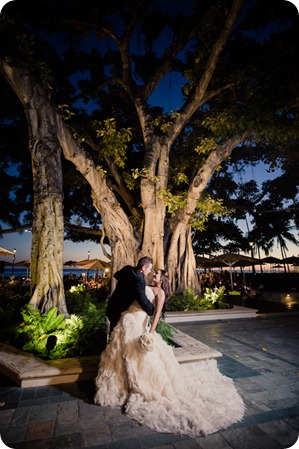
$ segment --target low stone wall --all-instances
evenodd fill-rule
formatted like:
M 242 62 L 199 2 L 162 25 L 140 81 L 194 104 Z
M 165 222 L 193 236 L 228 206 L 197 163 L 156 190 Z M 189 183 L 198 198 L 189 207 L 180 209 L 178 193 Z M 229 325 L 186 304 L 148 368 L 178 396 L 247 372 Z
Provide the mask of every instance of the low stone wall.
M 98 370 L 99 356 L 94 356 L 53 360 L 43 360 L 24 352 L 4 343 L 0 343 L 0 372 L 9 378 L 20 387 L 27 387 L 60 384 L 94 379 Z M 222 357 L 221 353 L 213 349 L 193 338 L 174 328 L 174 334 L 172 340 L 177 347 L 174 348 L 174 353 L 179 363 L 194 363 L 198 361 L 213 358 Z
M 188 322 L 214 321 L 223 320 L 243 319 L 254 318 L 256 317 L 257 310 L 252 308 L 245 307 L 237 305 L 233 305 L 233 307 L 229 309 L 205 310 L 200 311 L 178 312 L 166 312 L 166 323 L 171 324 L 175 323 Z

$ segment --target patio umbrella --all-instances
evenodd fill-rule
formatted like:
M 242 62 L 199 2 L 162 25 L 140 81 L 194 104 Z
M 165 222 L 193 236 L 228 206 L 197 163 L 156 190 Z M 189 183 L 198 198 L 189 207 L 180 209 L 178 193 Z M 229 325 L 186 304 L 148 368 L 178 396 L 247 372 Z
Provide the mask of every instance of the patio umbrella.
M 93 270 L 104 270 L 110 267 L 110 262 L 106 262 L 99 259 L 86 259 L 76 263 L 74 266 L 88 270 L 90 269 Z
M 299 257 L 293 255 L 293 256 L 288 257 L 280 261 L 281 262 L 287 263 L 288 264 L 292 264 L 299 263 Z
M 207 258 L 202 256 L 198 256 L 194 257 L 196 258 L 196 263 L 197 267 L 202 267 L 204 263 L 208 262 L 210 259 Z
M 269 256 L 268 257 L 262 258 L 262 262 L 272 264 L 282 263 L 283 262 L 282 259 L 276 258 L 278 257 Z
M 14 252 L 7 250 L 1 247 L 0 248 L 0 256 L 5 256 L 14 255 Z
M 231 288 L 233 291 L 233 287 L 232 268 L 236 266 L 242 267 L 254 265 L 261 264 L 261 259 L 254 258 L 240 254 L 232 253 L 225 253 L 214 257 L 203 263 L 203 266 L 215 267 L 220 266 L 218 267 L 229 266 L 230 276 Z
M 68 261 L 67 261 L 63 264 L 66 266 L 74 266 L 78 263 L 76 261 L 70 260 Z
M 283 262 L 283 260 L 279 258 L 272 256 L 268 256 L 261 259 L 263 263 L 270 264 L 270 272 L 273 268 L 273 264 L 279 264 Z

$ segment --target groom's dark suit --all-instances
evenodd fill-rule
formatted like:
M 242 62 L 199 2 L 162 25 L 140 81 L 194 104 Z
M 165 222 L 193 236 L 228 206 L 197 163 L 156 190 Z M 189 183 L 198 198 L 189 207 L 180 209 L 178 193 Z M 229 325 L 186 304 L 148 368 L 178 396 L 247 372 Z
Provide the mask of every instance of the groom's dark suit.
M 110 297 L 106 311 L 106 314 L 110 322 L 110 332 L 115 327 L 121 315 L 121 313 L 128 309 L 132 302 L 135 300 L 139 303 L 143 310 L 150 316 L 152 316 L 154 312 L 154 307 L 146 296 L 145 291 L 146 283 L 143 275 L 141 271 L 134 267 L 127 265 L 113 275 L 118 281 L 115 289 Z

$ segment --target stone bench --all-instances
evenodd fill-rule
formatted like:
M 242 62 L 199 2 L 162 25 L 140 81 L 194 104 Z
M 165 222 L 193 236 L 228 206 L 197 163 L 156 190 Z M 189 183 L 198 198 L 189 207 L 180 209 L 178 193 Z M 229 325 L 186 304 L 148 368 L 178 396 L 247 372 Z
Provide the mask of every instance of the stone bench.
M 20 387 L 26 387 L 48 385 L 59 384 L 87 380 L 94 377 L 98 367 L 99 360 L 99 356 L 72 358 L 52 360 L 43 360 L 36 357 L 29 353 L 24 352 L 4 343 L 0 343 L 0 372 L 12 380 Z
M 52 360 L 43 360 L 24 352 L 4 343 L 0 343 L 0 372 L 16 383 L 20 387 L 28 387 L 61 384 L 94 379 L 98 370 L 99 356 L 93 356 Z M 179 363 L 194 363 L 201 360 L 222 357 L 221 353 L 176 329 L 174 329 L 174 334 L 171 340 L 174 344 L 174 353 Z

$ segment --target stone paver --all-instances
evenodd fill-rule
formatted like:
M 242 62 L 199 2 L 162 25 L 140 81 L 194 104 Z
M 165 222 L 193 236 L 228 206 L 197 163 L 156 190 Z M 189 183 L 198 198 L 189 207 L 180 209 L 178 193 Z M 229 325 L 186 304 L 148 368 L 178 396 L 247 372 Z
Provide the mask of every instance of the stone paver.
M 83 449 L 242 449 L 282 449 L 292 446 L 298 437 L 299 423 L 299 314 L 286 313 L 279 316 L 216 322 L 184 323 L 177 324 L 180 330 L 223 354 L 217 361 L 220 371 L 233 379 L 240 393 L 243 397 L 247 408 L 243 421 L 207 437 L 191 438 L 184 436 L 155 432 L 131 420 L 119 410 L 108 407 L 100 407 L 93 404 L 94 385 L 92 381 L 51 386 L 19 388 L 4 376 L 0 377 L 0 432 L 3 442 L 9 447 L 17 449 Z

